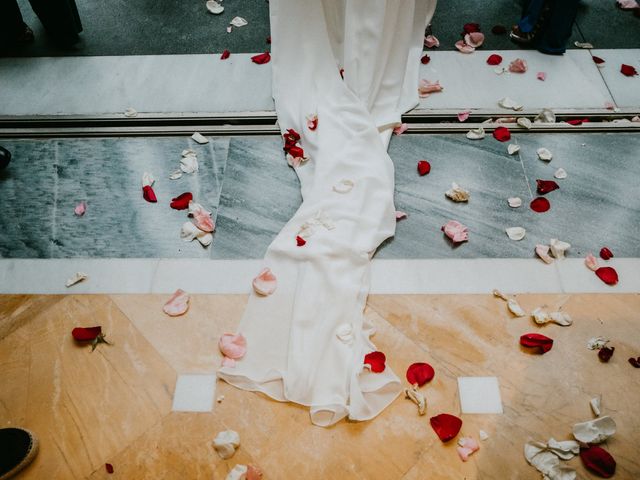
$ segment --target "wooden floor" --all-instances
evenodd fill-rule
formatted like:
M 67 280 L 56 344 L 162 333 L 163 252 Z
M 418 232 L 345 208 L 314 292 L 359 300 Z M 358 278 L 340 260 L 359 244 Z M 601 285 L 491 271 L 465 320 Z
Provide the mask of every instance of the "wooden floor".
M 311 426 L 307 410 L 218 383 L 217 394 L 226 397 L 211 413 L 171 413 L 172 397 L 177 373 L 214 372 L 221 359 L 216 347 L 219 334 L 234 331 L 246 301 L 246 296 L 222 295 L 194 296 L 187 316 L 167 318 L 161 311 L 166 295 L 0 296 L 0 426 L 19 425 L 34 430 L 41 439 L 41 450 L 36 460 L 19 478 L 32 479 L 114 478 L 129 479 L 222 479 L 236 463 L 252 463 L 264 469 L 266 479 L 537 479 L 541 476 L 525 462 L 522 451 L 526 440 L 569 439 L 573 423 L 592 418 L 588 400 L 602 394 L 603 412 L 615 418 L 619 432 L 604 446 L 618 461 L 617 479 L 640 479 L 640 370 L 630 367 L 626 358 L 640 355 L 640 295 L 601 295 L 521 295 L 517 298 L 526 310 L 546 305 L 551 311 L 561 307 L 575 319 L 572 327 L 537 326 L 528 318 L 512 318 L 503 301 L 487 295 L 416 295 L 370 296 L 366 314 L 378 328 L 373 342 L 387 355 L 388 363 L 403 379 L 408 364 L 423 360 L 435 366 L 436 378 L 423 389 L 428 399 L 427 416 L 419 417 L 414 404 L 400 397 L 375 420 L 363 423 L 342 422 L 328 429 Z M 428 417 L 444 412 L 460 415 L 456 376 L 498 376 L 505 412 L 501 415 L 463 415 L 462 434 L 478 437 L 479 428 L 490 435 L 467 464 L 458 459 L 454 441 L 443 445 L 430 427 Z M 100 345 L 95 352 L 75 345 L 70 334 L 72 327 L 101 325 L 114 346 Z M 213 450 L 210 441 L 224 428 L 239 431 L 243 443 L 234 458 L 223 462 Z M 530 354 L 517 344 L 520 334 L 539 331 L 555 339 L 553 350 L 543 356 Z M 616 350 L 611 362 L 604 365 L 586 345 L 588 338 L 601 335 L 611 338 Z M 568 463 L 578 470 L 578 478 L 592 478 L 577 458 Z M 109 476 L 104 469 L 105 461 L 114 465 L 115 473 Z

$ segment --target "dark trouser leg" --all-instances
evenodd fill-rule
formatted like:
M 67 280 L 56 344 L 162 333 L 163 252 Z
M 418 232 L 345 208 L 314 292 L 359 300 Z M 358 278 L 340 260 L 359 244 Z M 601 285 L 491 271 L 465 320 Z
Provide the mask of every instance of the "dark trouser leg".
M 545 2 L 545 0 L 530 0 L 524 4 L 522 16 L 518 24 L 521 32 L 528 33 L 532 31 L 540 19 Z
M 541 52 L 559 54 L 565 52 L 567 42 L 571 36 L 574 22 L 577 14 L 578 6 L 580 0 L 555 0 L 552 4 L 552 8 L 549 16 L 542 30 L 536 40 L 536 46 Z
M 73 43 L 78 40 L 78 33 L 82 31 L 82 27 L 77 9 L 74 0 L 29 0 L 32 7 L 45 28 L 48 34 L 58 41 L 65 43 Z
M 0 0 L 0 47 L 16 39 L 25 30 L 26 26 L 24 22 L 18 5 L 16 0 Z

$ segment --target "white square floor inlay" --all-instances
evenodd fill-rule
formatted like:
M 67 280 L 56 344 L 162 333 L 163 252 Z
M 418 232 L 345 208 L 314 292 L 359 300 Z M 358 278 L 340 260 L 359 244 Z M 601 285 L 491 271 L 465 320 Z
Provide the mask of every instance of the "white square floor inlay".
M 178 376 L 175 388 L 173 402 L 172 411 L 187 412 L 209 412 L 213 409 L 216 381 L 216 375 L 188 374 Z
M 458 386 L 462 413 L 479 414 L 488 414 L 503 413 L 502 405 L 498 381 L 497 377 L 458 377 Z

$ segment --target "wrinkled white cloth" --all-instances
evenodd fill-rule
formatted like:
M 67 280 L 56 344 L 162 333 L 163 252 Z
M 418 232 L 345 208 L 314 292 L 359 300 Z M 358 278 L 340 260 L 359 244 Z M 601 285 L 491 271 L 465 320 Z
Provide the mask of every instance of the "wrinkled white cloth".
M 418 70 L 424 30 L 435 9 L 436 0 L 270 0 L 272 48 L 273 92 L 281 131 L 292 128 L 301 134 L 300 144 L 310 160 L 294 168 L 300 180 L 303 204 L 269 247 L 263 263 L 278 279 L 278 289 L 266 298 L 252 293 L 237 331 L 247 339 L 247 354 L 232 367 L 221 367 L 218 377 L 242 389 L 262 392 L 279 401 L 289 401 L 309 406 L 312 423 L 327 427 L 346 417 L 353 420 L 371 420 L 403 391 L 398 377 L 387 367 L 381 374 L 362 367 L 365 354 L 377 350 L 369 338 L 374 328 L 364 321 L 363 313 L 370 282 L 370 260 L 379 244 L 395 232 L 394 169 L 386 150 L 393 128 L 400 123 L 400 114 L 417 105 Z M 295 238 L 303 225 L 319 215 L 332 221 L 336 228 L 318 228 L 302 247 L 296 247 Z M 332 187 L 346 177 L 357 186 L 347 193 L 332 192 Z M 341 341 L 345 323 L 352 326 L 353 342 Z M 318 114 L 317 130 L 309 131 L 306 118 L 311 114 Z M 344 67 L 344 81 L 339 74 Z

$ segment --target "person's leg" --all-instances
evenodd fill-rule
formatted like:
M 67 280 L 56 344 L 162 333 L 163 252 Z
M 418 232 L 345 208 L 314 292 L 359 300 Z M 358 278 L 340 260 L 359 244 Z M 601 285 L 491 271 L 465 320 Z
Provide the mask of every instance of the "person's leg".
M 33 33 L 24 22 L 18 5 L 16 0 L 0 0 L 0 46 L 10 45 L 16 43 L 23 43 L 33 39 Z
M 536 38 L 535 45 L 537 49 L 544 53 L 557 54 L 561 54 L 565 52 L 567 42 L 571 36 L 574 22 L 577 14 L 578 6 L 580 0 L 556 0 L 552 2 L 551 10 L 542 30 Z
M 34 11 L 42 23 L 48 33 L 56 41 L 65 45 L 70 45 L 78 41 L 78 33 L 82 31 L 82 27 L 76 5 L 74 0 L 29 0 Z

